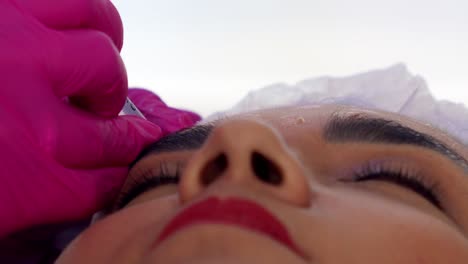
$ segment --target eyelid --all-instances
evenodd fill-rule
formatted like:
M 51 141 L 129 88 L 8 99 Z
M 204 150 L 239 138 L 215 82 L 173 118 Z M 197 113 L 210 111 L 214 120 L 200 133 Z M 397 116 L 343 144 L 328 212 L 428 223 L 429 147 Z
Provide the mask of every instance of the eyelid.
M 385 158 L 383 159 L 375 159 L 366 161 L 355 166 L 340 179 L 341 181 L 350 182 L 360 182 L 364 178 L 371 176 L 369 180 L 379 180 L 391 182 L 403 188 L 406 188 L 416 193 L 421 196 L 443 212 L 446 213 L 442 205 L 443 198 L 440 188 L 440 178 L 434 176 L 430 173 L 424 172 L 421 167 L 407 160 L 392 158 Z M 372 177 L 376 175 L 381 173 L 382 177 Z M 418 186 L 411 185 L 411 182 L 415 182 Z M 422 188 L 418 188 L 419 185 Z

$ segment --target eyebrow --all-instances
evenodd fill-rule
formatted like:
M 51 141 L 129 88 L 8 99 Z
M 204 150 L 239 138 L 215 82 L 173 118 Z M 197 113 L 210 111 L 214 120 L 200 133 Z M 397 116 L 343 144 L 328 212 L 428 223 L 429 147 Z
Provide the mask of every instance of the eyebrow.
M 151 144 L 142 151 L 131 165 L 132 168 L 136 163 L 147 155 L 168 152 L 172 152 L 188 150 L 194 150 L 200 148 L 209 136 L 212 130 L 216 125 L 213 123 L 207 123 L 194 126 L 163 137 L 157 141 Z
M 359 142 L 382 144 L 410 145 L 425 148 L 439 153 L 451 160 L 464 170 L 465 173 L 468 173 L 468 161 L 455 151 L 447 146 L 443 143 L 430 135 L 417 131 L 403 125 L 396 121 L 380 118 L 371 117 L 361 113 L 348 115 L 335 112 L 330 117 L 323 131 L 323 137 L 328 141 L 334 143 Z
M 414 130 L 401 124 L 397 121 L 373 117 L 361 113 L 355 114 L 342 114 L 337 111 L 330 116 L 325 125 L 322 134 L 325 140 L 332 143 L 341 143 L 358 142 L 382 144 L 411 145 L 428 149 L 436 152 L 451 160 L 468 174 L 468 161 L 455 151 L 447 146 L 443 143 L 430 135 Z M 205 123 L 166 136 L 146 148 L 135 161 L 132 166 L 145 156 L 152 154 L 189 150 L 194 150 L 200 148 L 209 136 L 215 125 L 214 123 Z

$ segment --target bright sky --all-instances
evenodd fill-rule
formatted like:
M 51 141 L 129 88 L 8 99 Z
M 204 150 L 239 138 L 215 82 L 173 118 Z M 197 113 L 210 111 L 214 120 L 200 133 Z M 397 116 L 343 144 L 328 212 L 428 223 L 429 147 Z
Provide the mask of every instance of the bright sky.
M 203 115 L 232 106 L 250 90 L 281 82 L 293 84 L 302 80 L 324 75 L 335 76 L 344 76 L 379 68 L 385 68 L 399 62 L 405 63 L 411 72 L 424 77 L 436 97 L 464 103 L 468 106 L 468 0 L 352 0 L 238 0 L 234 1 L 210 0 L 113 0 L 122 17 L 125 30 L 125 39 L 122 54 L 128 73 L 130 86 L 139 86 L 153 90 L 171 105 L 195 110 Z

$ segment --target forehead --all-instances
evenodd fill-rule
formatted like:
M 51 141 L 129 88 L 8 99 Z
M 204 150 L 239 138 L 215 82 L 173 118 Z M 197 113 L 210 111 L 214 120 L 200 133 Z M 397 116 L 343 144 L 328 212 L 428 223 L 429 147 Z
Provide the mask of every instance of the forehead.
M 237 115 L 228 118 L 251 119 L 263 122 L 276 129 L 288 143 L 300 144 L 301 140 L 314 138 L 319 142 L 321 133 L 330 117 L 335 114 L 344 115 L 362 114 L 366 116 L 394 120 L 403 125 L 431 136 L 458 152 L 464 157 L 468 157 L 468 147 L 463 145 L 448 134 L 440 130 L 429 124 L 395 113 L 360 108 L 340 105 L 312 105 L 308 106 L 302 106 L 286 107 L 260 110 Z M 304 133 L 307 133 L 307 137 L 304 137 Z

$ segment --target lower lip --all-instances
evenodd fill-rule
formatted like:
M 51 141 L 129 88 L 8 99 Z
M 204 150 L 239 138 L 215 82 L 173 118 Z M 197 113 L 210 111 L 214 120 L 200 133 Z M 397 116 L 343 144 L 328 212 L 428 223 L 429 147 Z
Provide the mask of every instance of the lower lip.
M 285 227 L 270 213 L 265 209 L 254 203 L 247 200 L 230 198 L 231 199 L 222 200 L 212 197 L 193 205 L 185 210 L 174 218 L 164 229 L 156 242 L 156 246 L 162 242 L 172 234 L 179 230 L 186 228 L 195 224 L 208 223 L 217 223 L 231 225 L 258 232 L 269 237 L 274 240 L 279 242 L 301 256 L 303 255 L 291 239 Z

